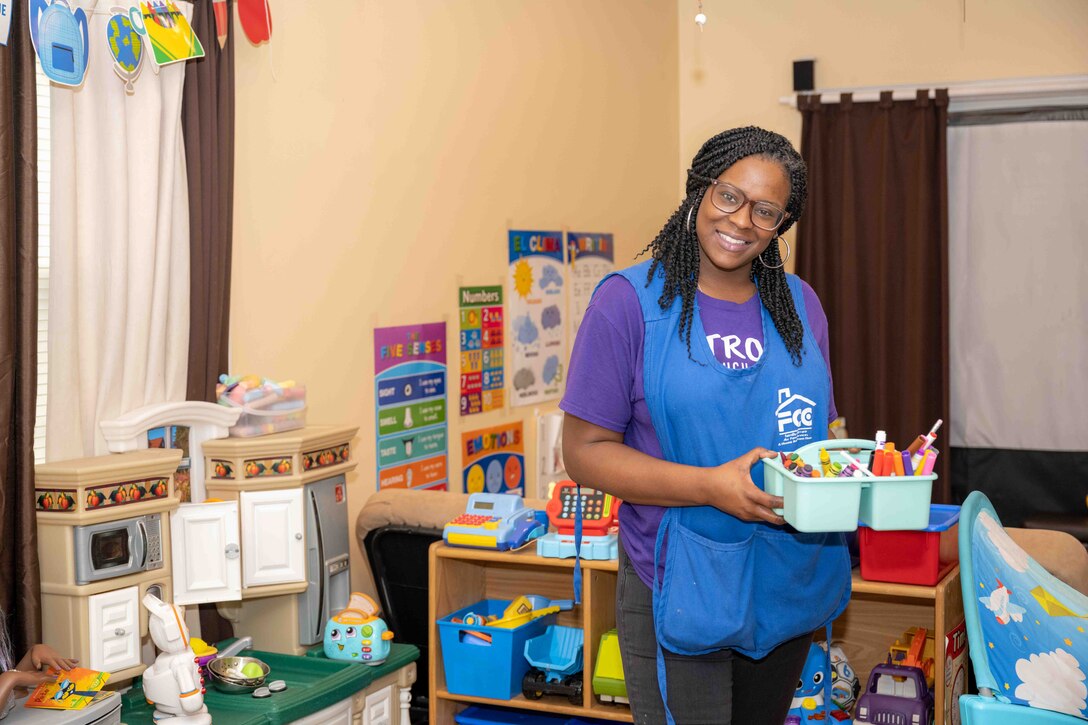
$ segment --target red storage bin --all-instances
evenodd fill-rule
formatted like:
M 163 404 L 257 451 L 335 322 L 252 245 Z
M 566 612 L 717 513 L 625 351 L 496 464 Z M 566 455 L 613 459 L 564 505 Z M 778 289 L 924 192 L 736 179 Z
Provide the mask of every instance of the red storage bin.
M 931 586 L 936 584 L 958 560 L 957 542 L 960 507 L 956 505 L 930 504 L 930 526 L 919 531 L 876 531 L 863 525 L 859 527 L 860 571 L 863 580 Z

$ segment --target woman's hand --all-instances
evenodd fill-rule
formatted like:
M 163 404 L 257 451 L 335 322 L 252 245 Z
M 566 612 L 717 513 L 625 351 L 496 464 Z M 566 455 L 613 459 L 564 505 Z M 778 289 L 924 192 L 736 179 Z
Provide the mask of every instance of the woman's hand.
M 712 478 L 710 489 L 711 493 L 709 504 L 744 521 L 761 521 L 782 526 L 786 522 L 771 509 L 783 507 L 783 498 L 767 494 L 755 485 L 750 475 L 751 468 L 763 458 L 773 458 L 779 454 L 759 446 L 737 458 L 710 470 Z
M 30 663 L 35 670 L 40 670 L 44 665 L 58 671 L 68 671 L 75 667 L 78 663 L 78 659 L 63 657 L 55 650 L 46 644 L 35 644 L 31 648 L 28 654 L 30 659 Z

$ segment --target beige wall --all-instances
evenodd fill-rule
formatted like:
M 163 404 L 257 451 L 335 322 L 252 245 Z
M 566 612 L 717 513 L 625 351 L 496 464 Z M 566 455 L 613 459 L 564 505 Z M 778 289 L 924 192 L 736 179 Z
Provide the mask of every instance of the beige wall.
M 327 2 L 272 2 L 274 38 L 270 48 L 238 44 L 235 224 L 232 282 L 232 371 L 295 379 L 307 384 L 310 422 L 359 424 L 359 468 L 350 491 L 351 520 L 374 487 L 373 327 L 447 320 L 451 401 L 457 401 L 456 287 L 504 283 L 507 228 L 567 228 L 615 233 L 618 259 L 624 265 L 654 234 L 678 200 L 678 36 L 672 3 L 617 0 L 331 0 Z M 460 481 L 459 432 L 516 418 L 526 418 L 526 438 L 533 439 L 531 409 L 517 409 L 450 420 L 450 473 L 455 485 Z M 361 557 L 353 553 L 355 580 Z
M 792 94 L 792 60 L 814 57 L 816 87 L 828 88 L 971 81 L 1088 73 L 1088 2 L 1081 0 L 770 0 L 736 3 L 731 0 L 703 0 L 708 21 L 701 33 L 694 21 L 698 0 L 676 0 L 680 43 L 680 169 L 683 173 L 702 142 L 721 130 L 753 123 L 779 132 L 800 144 L 801 116 L 795 109 L 779 104 L 778 98 Z

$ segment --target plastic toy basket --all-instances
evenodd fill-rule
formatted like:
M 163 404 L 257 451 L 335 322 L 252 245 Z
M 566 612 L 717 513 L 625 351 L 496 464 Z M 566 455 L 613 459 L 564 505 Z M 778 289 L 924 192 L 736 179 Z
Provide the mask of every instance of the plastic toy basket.
M 864 526 L 859 528 L 860 572 L 864 580 L 932 586 L 936 584 L 958 560 L 957 542 L 960 507 L 956 505 L 931 504 L 928 526 L 921 530 L 901 531 L 877 531 Z
M 856 530 L 860 521 L 873 530 L 921 530 L 929 525 L 932 485 L 937 475 L 919 476 L 802 478 L 787 471 L 780 458 L 764 458 L 764 491 L 784 498 L 784 508 L 777 511 L 788 523 L 801 532 L 842 532 Z M 876 445 L 875 441 L 858 439 L 834 439 L 815 442 L 801 447 L 795 452 L 804 460 L 818 463 L 820 449 L 825 448 L 833 462 L 849 465 L 842 452 L 859 449 L 852 457 L 867 464 Z
M 508 699 L 522 692 L 522 679 L 530 666 L 524 655 L 526 640 L 543 634 L 548 626 L 555 622 L 555 613 L 539 617 L 513 628 L 494 627 L 464 624 L 465 615 L 474 614 L 482 617 L 501 616 L 512 601 L 487 599 L 451 613 L 437 621 L 447 689 L 452 694 L 498 699 Z

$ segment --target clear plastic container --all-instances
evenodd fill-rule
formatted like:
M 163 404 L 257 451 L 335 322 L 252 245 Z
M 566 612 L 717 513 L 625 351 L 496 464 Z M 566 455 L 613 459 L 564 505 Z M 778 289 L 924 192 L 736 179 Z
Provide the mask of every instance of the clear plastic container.
M 229 430 L 230 437 L 251 437 L 282 432 L 301 428 L 305 426 L 306 416 L 306 391 L 304 386 L 296 386 L 284 390 L 282 395 L 265 397 L 242 406 L 243 411 L 236 423 Z

